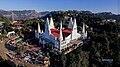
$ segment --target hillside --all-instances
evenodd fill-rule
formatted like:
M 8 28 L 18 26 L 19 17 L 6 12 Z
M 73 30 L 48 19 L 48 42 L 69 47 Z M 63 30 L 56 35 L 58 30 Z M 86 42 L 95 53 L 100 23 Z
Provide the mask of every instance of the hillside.
M 100 13 L 95 14 L 97 15 L 103 17 L 107 19 L 113 19 L 120 20 L 120 15 L 113 14 L 110 12 L 104 12 Z
M 0 10 L 0 14 L 1 14 L 6 17 L 12 19 L 10 18 L 19 19 L 24 19 L 25 18 L 30 19 L 40 17 L 45 15 L 50 12 L 37 12 L 34 10 L 23 10 L 19 11 L 15 10 L 10 11 Z
M 0 22 L 3 22 L 9 24 L 11 23 L 9 19 L 0 14 Z
M 120 15 L 117 15 L 110 12 L 105 12 L 97 13 L 93 13 L 90 11 L 79 11 L 75 10 L 61 11 L 50 11 L 52 12 L 46 11 L 42 12 L 38 12 L 34 10 L 24 10 L 18 11 L 20 10 L 14 10 L 8 11 L 0 9 L 0 14 L 1 14 L 6 17 L 12 19 L 10 18 L 14 17 L 14 19 L 25 19 L 23 18 L 31 19 L 39 17 L 43 17 L 51 13 L 61 13 L 66 12 L 66 14 L 70 12 L 74 14 L 74 13 L 79 14 L 80 13 L 91 14 L 95 14 L 95 15 L 103 17 L 107 19 L 114 19 L 119 20 L 120 19 Z
M 81 26 L 83 22 L 88 25 L 87 32 L 88 30 L 88 37 L 90 37 L 90 41 L 86 41 L 83 46 L 78 48 L 74 51 L 66 55 L 61 55 L 60 61 L 57 61 L 52 58 L 51 67 L 57 66 L 58 67 L 120 67 L 120 36 L 120 23 L 119 21 L 113 22 L 107 22 L 101 21 L 107 18 L 90 12 L 86 12 L 72 11 L 64 11 L 66 12 L 60 11 L 54 11 L 47 15 L 46 17 L 48 17 L 52 16 L 54 20 L 54 22 L 58 24 L 61 21 L 66 22 L 71 17 L 76 17 L 78 27 L 79 26 Z M 106 59 L 111 59 L 114 61 L 106 61 Z M 110 14 L 106 14 L 108 15 L 109 18 Z M 113 15 L 113 14 L 110 15 L 114 16 Z
M 55 26 L 58 26 L 59 28 L 59 24 L 62 20 L 63 24 L 63 27 L 65 27 L 65 25 L 64 23 L 68 21 L 70 18 L 71 17 L 75 17 L 77 21 L 77 25 L 80 26 L 82 26 L 83 21 L 88 27 L 87 29 L 88 33 L 88 37 L 90 37 L 90 40 L 85 42 L 83 46 L 78 48 L 72 52 L 66 55 L 62 54 L 59 58 L 58 56 L 52 57 L 55 55 L 51 55 L 51 63 L 50 67 L 120 67 L 120 21 L 112 22 L 103 21 L 103 20 L 108 19 L 114 19 L 112 18 L 106 18 L 115 14 L 109 14 L 105 13 L 106 17 L 102 16 L 104 14 L 95 14 L 87 11 L 83 12 L 85 11 L 54 11 L 41 18 L 40 19 L 44 20 L 47 18 L 45 17 L 50 17 L 52 16 L 54 20 Z M 41 21 L 40 20 L 42 28 L 44 25 L 44 21 Z M 58 60 L 54 59 L 56 58 L 60 60 Z M 36 23 L 36 25 L 35 28 L 37 25 Z

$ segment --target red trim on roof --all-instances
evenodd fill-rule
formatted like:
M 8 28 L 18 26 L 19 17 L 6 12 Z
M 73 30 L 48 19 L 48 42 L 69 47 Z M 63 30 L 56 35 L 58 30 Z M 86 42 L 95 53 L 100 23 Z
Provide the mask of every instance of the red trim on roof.
M 53 32 L 59 32 L 59 30 L 57 29 L 50 29 L 52 33 Z
M 61 32 L 66 33 L 71 33 L 71 30 L 64 30 Z

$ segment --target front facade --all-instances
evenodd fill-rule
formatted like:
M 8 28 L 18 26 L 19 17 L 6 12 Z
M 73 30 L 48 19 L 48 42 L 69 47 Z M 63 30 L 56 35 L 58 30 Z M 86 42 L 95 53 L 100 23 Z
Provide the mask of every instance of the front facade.
M 43 44 L 43 49 L 46 45 L 46 44 L 53 47 L 54 50 L 54 48 L 57 49 L 58 52 L 61 52 L 70 47 L 74 45 L 74 44 L 78 44 L 83 41 L 81 40 L 87 38 L 87 31 L 85 31 L 85 25 L 83 22 L 83 27 L 81 32 L 83 33 L 78 33 L 76 21 L 75 17 L 73 21 L 71 17 L 69 23 L 68 28 L 70 29 L 63 29 L 62 26 L 62 21 L 60 24 L 60 29 L 56 29 L 54 25 L 53 20 L 51 17 L 49 21 L 48 17 L 46 20 L 45 28 L 44 32 L 42 31 L 41 31 L 39 22 L 38 24 L 38 31 L 35 31 L 35 38 L 39 40 L 39 44 Z

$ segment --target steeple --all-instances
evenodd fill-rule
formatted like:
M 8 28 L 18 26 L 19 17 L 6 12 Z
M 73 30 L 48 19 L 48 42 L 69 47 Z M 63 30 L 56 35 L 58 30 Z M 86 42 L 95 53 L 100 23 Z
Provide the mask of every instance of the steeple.
M 75 32 L 73 33 L 77 33 L 77 29 L 76 18 L 74 18 L 73 29 L 71 29 Z
M 82 33 L 84 34 L 85 32 L 85 23 L 83 23 Z
M 62 30 L 62 21 L 60 24 L 60 27 L 59 38 L 60 43 L 63 39 Z
M 38 24 L 38 33 L 41 33 L 39 21 Z
M 47 17 L 45 27 L 45 34 L 50 35 L 48 34 L 52 34 L 51 33 L 49 26 L 49 19 Z
M 40 32 L 44 33 L 43 30 Z
M 77 37 L 75 37 L 77 34 L 77 28 L 76 19 L 74 17 L 74 21 L 72 29 L 71 38 L 71 39 L 75 39 Z
M 71 16 L 69 23 L 68 28 L 72 29 L 73 25 L 72 17 Z
M 50 20 L 50 24 L 49 22 L 50 29 L 54 28 L 53 18 L 51 16 Z
M 82 28 L 83 39 L 87 38 L 87 31 L 85 31 L 85 23 L 83 23 L 83 30 Z
M 86 30 L 85 37 L 86 39 L 87 37 L 87 32 Z

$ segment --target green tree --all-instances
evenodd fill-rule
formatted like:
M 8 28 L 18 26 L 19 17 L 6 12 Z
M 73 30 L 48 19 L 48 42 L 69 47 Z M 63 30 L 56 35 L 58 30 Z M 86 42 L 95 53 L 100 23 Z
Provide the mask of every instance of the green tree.
M 66 61 L 67 59 L 65 54 L 62 54 L 61 57 L 62 67 L 66 67 Z

